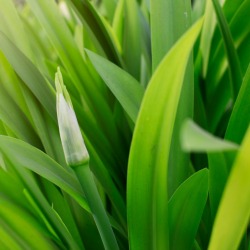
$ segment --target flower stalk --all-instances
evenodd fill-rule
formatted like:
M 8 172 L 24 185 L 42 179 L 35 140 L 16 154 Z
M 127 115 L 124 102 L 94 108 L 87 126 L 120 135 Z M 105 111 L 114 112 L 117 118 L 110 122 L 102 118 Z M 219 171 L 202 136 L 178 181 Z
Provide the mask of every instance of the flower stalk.
M 104 245 L 105 249 L 110 250 L 115 250 L 119 248 L 112 229 L 107 215 L 98 192 L 93 176 L 89 166 L 89 155 L 82 136 L 73 107 L 71 100 L 63 81 L 62 75 L 58 67 L 55 78 L 55 82 L 57 93 L 57 114 L 60 136 L 66 161 L 68 166 L 72 167 L 83 189 L 87 201 Z

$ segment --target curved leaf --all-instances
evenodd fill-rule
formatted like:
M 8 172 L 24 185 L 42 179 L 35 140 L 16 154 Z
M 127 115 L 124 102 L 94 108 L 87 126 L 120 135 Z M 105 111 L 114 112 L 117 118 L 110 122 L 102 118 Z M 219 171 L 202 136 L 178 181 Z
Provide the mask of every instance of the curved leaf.
M 168 202 L 167 185 L 167 169 L 168 159 L 174 122 L 186 67 L 191 50 L 201 28 L 202 21 L 200 20 L 184 35 L 163 60 L 155 72 L 146 91 L 139 114 L 135 129 L 130 152 L 128 168 L 128 182 L 127 189 L 128 193 L 127 197 L 128 205 L 128 222 L 130 242 L 131 249 L 152 249 L 154 246 L 157 249 L 168 249 L 168 225 L 167 206 Z
M 176 250 L 174 249 L 183 250 L 192 249 L 195 240 L 195 236 L 198 229 L 203 212 L 206 202 L 208 194 L 208 169 L 203 169 L 194 174 L 185 181 L 180 186 L 173 195 L 169 202 L 169 219 L 170 249 Z
M 181 133 L 181 140 L 183 149 L 188 152 L 213 152 L 228 151 L 237 150 L 238 146 L 238 145 L 228 141 L 223 140 L 214 136 L 208 132 L 204 130 L 197 125 L 191 120 L 189 119 L 184 122 Z
M 48 155 L 24 142 L 7 136 L 0 135 L 0 149 L 3 153 L 7 155 L 10 160 L 17 163 L 17 165 L 27 168 L 45 178 L 61 188 L 68 193 L 75 199 L 79 202 L 79 204 L 88 211 L 90 211 L 88 206 L 84 198 L 84 195 L 80 185 L 75 176 L 71 172 L 67 171 L 48 156 Z
M 36 97 L 44 107 L 47 111 L 54 119 L 56 118 L 55 101 L 55 93 L 35 66 L 0 30 L 0 50 L 2 50 L 4 54 L 15 71 L 23 81 Z
M 232 84 L 232 95 L 234 99 L 234 101 L 237 97 L 242 81 L 243 76 L 242 75 L 241 67 L 239 59 L 234 45 L 233 40 L 228 24 L 224 15 L 221 7 L 218 1 L 219 0 L 212 0 L 215 10 L 219 24 L 222 34 L 226 50 L 228 57 L 229 66 Z
M 249 221 L 250 213 L 250 167 L 250 158 L 249 154 L 250 140 L 250 127 L 247 132 L 233 166 L 223 194 L 221 202 L 219 206 L 215 221 L 209 246 L 209 250 L 225 249 L 230 250 L 238 249 L 241 239 L 247 227 Z
M 139 83 L 138 81 L 125 71 L 120 68 L 106 59 L 90 51 L 86 51 L 89 57 L 95 68 L 109 88 L 114 95 L 121 104 L 124 109 L 132 120 L 135 123 L 139 110 L 144 91 L 143 87 Z

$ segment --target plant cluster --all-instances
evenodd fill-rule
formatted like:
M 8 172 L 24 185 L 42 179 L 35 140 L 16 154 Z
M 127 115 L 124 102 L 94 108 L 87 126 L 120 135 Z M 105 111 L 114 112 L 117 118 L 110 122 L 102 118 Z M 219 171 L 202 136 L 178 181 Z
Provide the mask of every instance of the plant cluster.
M 250 106 L 250 23 L 249 18 L 250 0 L 102 0 L 98 1 L 80 0 L 26 0 L 22 7 L 17 7 L 12 0 L 0 0 L 0 243 L 1 249 L 21 250 L 25 249 L 65 249 L 80 250 L 84 249 L 179 250 L 194 249 L 229 250 L 250 248 L 250 235 L 248 230 L 250 214 Z

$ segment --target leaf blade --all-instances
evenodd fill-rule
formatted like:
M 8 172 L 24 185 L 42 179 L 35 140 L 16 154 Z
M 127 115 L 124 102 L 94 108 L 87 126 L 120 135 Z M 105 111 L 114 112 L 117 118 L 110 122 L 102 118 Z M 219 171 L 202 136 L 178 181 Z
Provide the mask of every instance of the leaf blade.
M 191 28 L 174 47 L 164 59 L 152 78 L 145 94 L 135 129 L 130 152 L 128 170 L 128 193 L 127 197 L 128 203 L 128 219 L 130 242 L 131 248 L 137 249 L 143 246 L 146 249 L 151 249 L 155 246 L 159 249 L 168 249 L 167 200 L 167 170 L 168 156 L 171 140 L 171 136 L 174 124 L 174 120 L 186 65 L 193 45 L 199 33 L 202 23 L 201 19 L 196 25 Z M 151 206 L 156 206 L 157 210 L 152 217 L 153 207 Z M 163 79 L 166 82 L 171 82 L 171 84 L 161 85 Z M 180 55 L 183 59 L 183 63 L 178 62 Z M 154 231 L 161 232 L 157 235 L 154 235 Z M 153 170 L 153 166 L 157 166 L 157 170 Z M 160 85 L 162 91 L 158 91 Z M 153 225 L 153 219 L 157 222 Z M 144 214 L 140 213 L 143 208 Z M 171 66 L 175 67 L 174 72 Z M 183 50 L 183 44 L 185 44 L 185 48 Z M 150 136 L 147 135 L 150 131 Z M 143 172 L 141 168 L 143 165 Z
M 143 88 L 136 79 L 135 79 L 130 75 L 120 68 L 113 64 L 107 60 L 90 51 L 86 51 L 89 57 L 95 68 L 117 99 L 121 104 L 134 123 L 135 123 L 139 110 L 139 109 L 144 92 Z
M 197 125 L 191 120 L 187 119 L 184 123 L 182 128 L 181 135 L 182 146 L 185 151 L 190 152 L 215 152 L 228 151 L 237 150 L 238 146 L 235 144 L 231 142 L 223 140 L 214 136 L 201 128 Z
M 240 241 L 247 226 L 249 220 L 250 212 L 249 208 L 250 206 L 250 187 L 249 183 L 250 175 L 250 167 L 249 169 L 250 161 L 249 153 L 250 139 L 250 129 L 248 129 L 238 154 L 235 161 L 225 188 L 223 195 L 216 217 L 209 246 L 209 250 L 220 249 L 237 249 L 239 245 Z
M 194 243 L 196 234 L 206 202 L 208 194 L 208 175 L 209 171 L 205 169 L 198 171 L 181 184 L 171 198 L 169 202 L 169 219 L 170 245 L 170 249 L 176 249 L 180 250 L 191 249 Z

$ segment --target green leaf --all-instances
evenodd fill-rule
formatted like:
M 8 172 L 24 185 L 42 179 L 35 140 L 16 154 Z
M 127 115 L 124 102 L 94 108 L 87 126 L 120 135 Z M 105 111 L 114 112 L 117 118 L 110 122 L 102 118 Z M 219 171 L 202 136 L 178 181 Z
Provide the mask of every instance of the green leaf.
M 206 0 L 197 0 L 199 1 L 194 1 L 193 6 L 192 17 L 192 21 L 194 22 L 198 20 L 196 19 L 199 19 L 204 13 L 205 8 Z
M 0 218 L 0 243 L 3 250 L 15 249 L 16 250 L 23 250 L 23 248 L 19 245 L 21 245 L 17 238 L 16 233 L 14 233 L 12 229 Z
M 32 213 L 37 215 L 38 219 L 42 219 L 49 231 L 52 227 L 54 232 L 56 232 L 56 238 L 53 237 L 60 246 L 66 245 L 68 247 L 74 249 L 79 249 L 79 247 L 73 238 L 69 229 L 65 227 L 65 225 L 58 216 L 57 216 L 46 198 L 45 193 L 42 193 L 40 189 L 44 184 L 49 192 L 53 191 L 56 187 L 44 179 L 41 179 L 38 186 L 37 179 L 37 175 L 34 179 L 34 174 L 27 170 L 25 167 L 12 157 L 13 153 L 9 154 L 5 154 L 3 150 L 1 149 L 3 156 L 4 163 L 5 167 L 10 173 L 18 178 L 22 183 L 25 189 L 31 194 L 34 199 L 35 203 L 39 209 L 39 213 L 34 204 L 30 203 L 30 201 L 28 198 L 29 204 L 29 209 Z M 56 201 L 60 199 L 60 197 L 53 197 L 54 202 L 58 202 Z M 25 154 L 24 158 L 27 157 L 28 154 Z M 57 240 L 58 236 L 60 239 L 60 241 Z M 30 164 L 26 163 L 25 166 Z M 27 202 L 27 199 L 24 200 Z M 46 218 L 46 220 L 43 219 Z
M 174 249 L 182 250 L 191 249 L 194 244 L 196 233 L 197 232 L 206 202 L 208 193 L 208 169 L 204 169 L 197 172 L 190 177 L 184 182 L 180 186 L 173 195 L 169 202 L 169 225 L 170 249 L 176 250 Z
M 216 19 L 213 8 L 212 1 L 206 1 L 204 23 L 201 36 L 201 40 L 200 47 L 203 59 L 203 76 L 206 76 L 207 74 L 207 70 L 209 59 L 211 46 L 211 42 L 214 32 L 216 24 Z M 220 3 L 223 5 L 225 1 L 226 0 L 220 0 Z
M 112 27 L 116 36 L 118 41 L 119 41 L 120 45 L 122 44 L 123 36 L 124 18 L 124 12 L 125 4 L 124 0 L 119 0 L 119 3 L 118 1 L 116 9 L 115 11 L 113 20 L 112 25 Z
M 22 91 L 24 95 L 29 110 L 36 130 L 43 145 L 43 147 L 46 153 L 55 160 L 57 161 L 64 166 L 66 165 L 65 162 L 65 158 L 63 157 L 63 153 L 59 135 L 57 125 L 54 120 L 50 117 L 48 113 L 44 112 L 40 104 L 35 97 L 31 92 L 31 91 L 24 86 L 22 86 Z
M 151 18 L 150 16 L 151 26 L 152 56 L 153 64 L 153 72 L 162 59 L 181 35 L 191 26 L 191 2 L 188 0 L 161 0 L 159 1 L 151 1 Z M 175 125 L 172 138 L 170 154 L 168 178 L 168 192 L 170 197 L 183 180 L 185 180 L 188 176 L 189 155 L 183 152 L 181 148 L 179 137 L 182 122 L 188 117 L 192 117 L 193 113 L 193 97 L 194 93 L 193 78 L 193 64 L 192 55 L 190 55 L 189 61 L 186 70 L 179 103 L 175 121 Z M 158 27 L 162 27 L 160 31 Z
M 162 59 L 169 50 L 173 44 L 175 40 L 174 41 L 173 30 L 174 24 L 173 18 L 174 14 L 173 1 L 169 1 L 161 0 L 157 1 L 151 0 L 150 3 L 150 10 L 151 32 L 152 54 L 152 65 L 153 71 L 155 70 Z M 163 25 L 161 29 L 159 29 L 159 25 Z
M 250 65 L 249 65 L 244 77 L 242 85 L 238 96 L 235 103 L 230 119 L 228 123 L 227 129 L 225 137 L 226 138 L 235 142 L 239 143 L 241 142 L 248 127 L 250 119 L 248 119 L 249 115 L 250 103 L 249 104 L 250 92 Z
M 87 0 L 71 0 L 70 2 L 72 3 L 75 8 L 76 12 L 85 25 L 86 24 L 87 24 L 91 31 L 94 33 L 95 37 L 99 43 L 105 53 L 109 59 L 111 61 L 120 66 L 122 66 L 123 62 L 117 48 L 116 49 L 115 43 L 110 35 L 103 22 L 96 10 L 91 3 Z
M 229 173 L 229 168 L 226 160 L 226 156 L 225 153 L 221 152 L 216 152 L 218 153 L 209 153 L 208 155 L 209 175 L 209 197 L 211 209 L 211 215 L 213 220 L 214 220 L 220 201 L 223 192 Z
M 55 119 L 56 115 L 55 104 L 55 94 L 51 87 L 43 77 L 36 67 L 32 63 L 5 35 L 0 31 L 0 48 L 16 72 L 27 86 L 40 102 L 51 116 Z
M 141 37 L 142 28 L 141 27 L 139 11 L 139 7 L 136 1 L 137 0 L 126 0 L 125 3 L 125 18 L 124 25 L 123 48 L 123 55 L 125 63 L 129 73 L 138 80 L 140 77 L 140 73 L 141 53 L 141 46 L 142 42 Z
M 233 6 L 238 1 L 233 1 L 233 3 L 229 4 L 228 8 L 232 8 L 233 14 L 229 24 L 235 46 L 239 55 L 242 68 L 243 72 L 249 64 L 249 53 L 247 47 L 249 47 L 243 44 L 245 43 L 249 44 L 246 40 L 250 29 L 249 25 L 247 25 L 248 21 L 248 10 L 250 6 L 250 1 L 244 1 L 244 3 L 240 4 L 239 3 Z M 209 82 L 208 89 L 211 91 L 220 84 L 221 85 L 226 80 L 222 78 L 227 73 L 228 65 L 227 58 L 226 58 L 224 42 L 221 36 L 219 29 L 217 28 L 214 35 L 211 45 L 210 59 L 209 63 L 208 70 L 206 77 L 207 82 Z M 232 2 L 232 0 L 226 2 L 226 4 Z M 227 14 L 225 11 L 225 15 Z
M 24 54 L 30 59 L 32 59 L 33 55 L 32 51 L 31 50 L 29 40 L 29 36 L 27 36 L 26 31 L 22 22 L 20 18 L 13 2 L 14 1 L 10 1 L 0 0 L 0 7 L 1 5 L 0 14 L 1 18 L 0 27 L 0 31 L 4 33 Z
M 138 114 L 144 91 L 143 87 L 128 73 L 117 66 L 110 62 L 106 59 L 90 51 L 86 51 L 89 57 L 95 68 L 109 88 L 114 95 L 132 120 L 135 123 Z
M 168 158 L 175 118 L 186 67 L 191 50 L 201 28 L 202 20 L 200 20 L 180 39 L 163 60 L 155 72 L 149 84 L 144 97 L 139 114 L 135 129 L 130 152 L 128 168 L 127 203 L 128 201 L 128 222 L 130 242 L 131 249 L 151 249 L 155 247 L 158 249 L 168 249 L 168 223 L 167 208 L 168 204 L 167 183 L 167 170 Z
M 186 0 L 160 0 L 156 1 L 152 0 L 150 2 L 151 14 L 150 18 L 151 24 L 151 30 L 152 52 L 152 56 L 153 72 L 166 54 L 179 37 L 187 30 L 191 23 L 191 5 L 190 1 Z M 161 27 L 161 29 L 158 28 Z
M 242 81 L 243 77 L 240 63 L 239 58 L 236 51 L 231 33 L 228 24 L 224 15 L 221 7 L 218 1 L 219 0 L 212 0 L 215 10 L 224 41 L 224 45 L 225 45 L 228 58 L 230 74 L 232 83 L 232 95 L 234 100 L 236 100 Z
M 250 181 L 249 183 L 250 175 L 250 159 L 249 155 L 250 139 L 250 129 L 248 129 L 233 166 L 224 191 L 223 195 L 216 217 L 209 246 L 209 250 L 222 249 L 233 250 L 238 248 L 242 237 L 247 227 L 249 221 L 250 213 Z
M 118 0 L 103 0 L 103 4 L 105 8 L 108 19 L 111 21 L 113 20 L 113 15 L 114 17 L 115 10 Z
M 4 220 L 7 225 L 21 238 L 21 242 L 19 241 L 20 246 L 27 248 L 42 250 L 43 249 L 54 249 L 54 248 L 50 241 L 44 237 L 41 232 L 44 230 L 42 228 L 35 219 L 22 209 L 0 196 L 0 214 L 1 220 Z
M 192 121 L 192 120 L 189 119 L 184 122 L 181 133 L 181 140 L 183 149 L 188 152 L 212 152 L 229 151 L 236 150 L 238 149 L 238 145 L 228 141 L 223 140 L 214 136 L 201 128 Z
M 2 86 L 1 85 L 0 98 L 0 118 L 19 138 L 39 147 L 41 144 L 39 139 L 30 123 L 27 119 L 24 114 L 17 105 L 13 101 Z
M 89 208 L 85 201 L 83 192 L 78 181 L 72 172 L 67 171 L 48 156 L 41 151 L 33 147 L 26 143 L 16 139 L 9 137 L 0 135 L 0 148 L 3 153 L 7 155 L 10 160 L 16 162 L 20 166 L 27 168 L 45 178 L 61 188 L 68 193 L 85 209 L 89 212 Z

